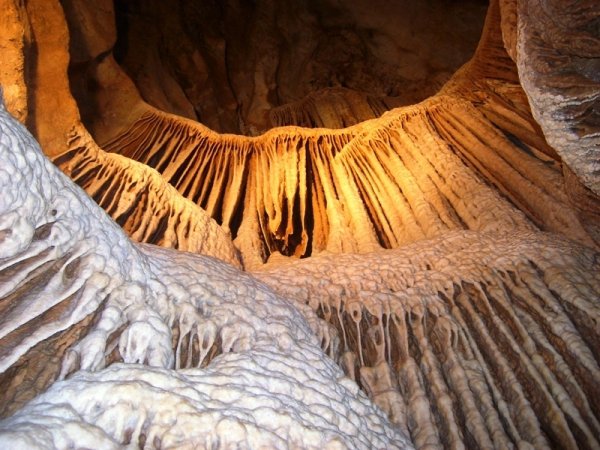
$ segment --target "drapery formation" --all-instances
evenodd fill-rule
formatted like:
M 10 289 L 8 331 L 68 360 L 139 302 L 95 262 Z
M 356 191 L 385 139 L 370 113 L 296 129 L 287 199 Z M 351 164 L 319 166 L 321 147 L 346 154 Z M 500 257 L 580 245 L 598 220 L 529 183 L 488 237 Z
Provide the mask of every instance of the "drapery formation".
M 598 252 L 597 129 L 594 110 L 599 90 L 593 69 L 593 37 L 572 48 L 560 33 L 587 36 L 598 13 L 593 1 L 572 4 L 566 19 L 544 26 L 559 1 L 492 1 L 476 55 L 434 96 L 414 105 L 388 110 L 397 99 L 346 88 L 325 89 L 271 109 L 269 119 L 279 127 L 254 136 L 220 134 L 199 123 L 152 107 L 143 101 L 138 88 L 113 58 L 117 38 L 112 1 L 98 0 L 96 9 L 78 0 L 3 0 L 11 27 L 0 27 L 2 66 L 0 77 L 8 110 L 30 128 L 48 156 L 72 182 L 47 161 L 25 129 L 0 107 L 0 328 L 1 444 L 8 447 L 123 446 L 160 447 L 451 448 L 523 447 L 572 449 L 599 447 L 600 423 L 600 256 Z M 238 106 L 245 114 L 265 104 L 244 99 Z M 554 60 L 561 70 L 546 70 Z

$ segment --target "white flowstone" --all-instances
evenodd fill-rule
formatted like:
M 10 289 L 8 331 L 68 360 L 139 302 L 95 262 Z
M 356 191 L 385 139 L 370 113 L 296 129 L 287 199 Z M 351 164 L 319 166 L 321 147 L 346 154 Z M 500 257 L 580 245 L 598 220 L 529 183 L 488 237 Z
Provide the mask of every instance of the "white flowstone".
M 168 448 L 343 448 L 413 448 L 409 441 L 318 346 L 327 326 L 307 307 L 289 302 L 252 277 L 216 259 L 144 245 L 134 245 L 90 199 L 45 158 L 29 133 L 0 107 L 0 273 L 23 261 L 22 271 L 31 273 L 38 258 L 57 262 L 46 283 L 31 292 L 20 293 L 21 280 L 1 279 L 2 298 L 16 292 L 15 305 L 0 322 L 0 340 L 12 331 L 24 327 L 53 305 L 66 304 L 64 312 L 43 322 L 0 361 L 0 372 L 5 372 L 38 343 L 79 323 L 89 314 L 97 314 L 90 331 L 65 353 L 60 379 L 15 414 L 0 422 L 0 448 L 136 448 L 140 446 Z M 200 368 L 179 369 L 193 359 Z M 117 363 L 110 364 L 115 351 Z M 212 347 L 211 361 L 205 360 Z

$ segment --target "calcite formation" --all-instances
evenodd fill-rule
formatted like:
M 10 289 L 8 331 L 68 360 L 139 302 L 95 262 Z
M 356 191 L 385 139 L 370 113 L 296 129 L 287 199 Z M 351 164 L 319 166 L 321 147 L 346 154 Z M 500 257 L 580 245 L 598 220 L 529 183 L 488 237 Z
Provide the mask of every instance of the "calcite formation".
M 599 114 L 600 104 L 600 37 L 598 30 L 600 12 L 596 1 L 538 1 L 519 2 L 517 21 L 516 59 L 520 77 L 529 97 L 534 115 L 541 126 L 548 141 L 559 153 L 570 169 L 576 173 L 588 188 L 600 196 L 600 182 L 597 177 L 600 170 L 600 151 L 599 146 L 600 120 Z
M 600 261 L 597 253 L 549 235 L 526 231 L 505 234 L 455 231 L 433 240 L 415 243 L 396 250 L 360 255 L 327 255 L 265 266 L 255 275 L 280 294 L 311 306 L 322 318 L 335 326 L 340 342 L 340 364 L 402 430 L 409 429 L 415 446 L 491 448 L 528 443 L 534 448 L 598 448 L 599 424 L 597 416 L 600 336 L 599 331 Z
M 304 257 L 323 251 L 342 252 L 370 251 L 379 248 L 394 248 L 419 239 L 436 236 L 453 229 L 487 230 L 525 229 L 535 227 L 565 235 L 591 246 L 597 237 L 593 230 L 594 216 L 581 216 L 565 191 L 561 164 L 554 150 L 545 142 L 529 111 L 526 97 L 520 86 L 515 65 L 503 49 L 498 7 L 491 7 L 481 45 L 471 62 L 460 70 L 439 94 L 418 104 L 389 111 L 381 117 L 339 130 L 290 127 L 273 129 L 257 137 L 218 134 L 195 121 L 186 120 L 142 104 L 133 116 L 119 120 L 114 132 L 98 132 L 102 148 L 153 167 L 185 197 L 199 205 L 231 233 L 247 267 L 259 266 L 274 253 Z M 287 112 L 280 108 L 272 110 L 282 123 L 298 122 L 303 125 L 313 122 L 311 108 L 290 104 Z M 87 173 L 86 160 L 77 159 L 71 163 L 81 173 Z M 73 177 L 90 192 L 94 179 Z M 113 116 L 113 109 L 107 108 L 104 117 Z M 344 109 L 336 115 L 343 118 Z
M 598 197 L 596 104 L 600 90 L 595 70 L 598 6 L 592 1 L 562 3 L 549 0 L 492 0 L 473 59 L 451 75 L 465 58 L 484 7 L 480 2 L 251 2 L 132 2 L 104 0 L 0 0 L 4 14 L 0 28 L 0 80 L 6 100 L 0 115 L 0 448 L 600 448 L 600 201 Z M 410 32 L 416 25 L 428 38 L 422 43 Z M 452 10 L 462 14 L 442 20 Z
M 308 307 L 302 308 L 280 297 L 249 276 L 216 259 L 148 246 L 136 247 L 86 195 L 45 159 L 31 135 L 0 106 L 0 153 L 2 189 L 0 250 L 3 312 L 0 334 L 3 380 L 2 415 L 12 412 L 54 380 L 60 380 L 0 425 L 0 443 L 7 448 L 60 448 L 73 447 L 118 448 L 127 444 L 160 448 L 231 447 L 294 447 L 323 448 L 412 447 L 406 436 L 392 427 L 384 415 L 320 348 L 320 336 L 327 334 L 326 327 Z M 37 356 L 47 352 L 51 359 L 45 362 Z
M 484 1 L 430 2 L 425 7 L 409 0 L 355 0 L 350 2 L 298 0 L 291 4 L 275 0 L 211 2 L 179 0 L 166 4 L 160 1 L 133 2 L 115 1 L 116 24 L 119 31 L 113 53 L 139 89 L 144 100 L 161 110 L 200 121 L 217 131 L 255 135 L 282 123 L 270 113 L 275 108 L 293 103 L 305 107 L 317 95 L 327 94 L 336 89 L 337 102 L 321 102 L 319 115 L 327 127 L 343 127 L 360 122 L 368 111 L 363 102 L 362 114 L 340 114 L 339 105 L 346 103 L 358 110 L 357 94 L 367 94 L 377 103 L 412 104 L 434 94 L 461 64 L 468 60 L 477 43 L 487 5 Z
M 228 234 L 195 203 L 181 197 L 175 189 L 159 174 L 147 166 L 122 156 L 102 151 L 86 133 L 74 133 L 69 142 L 70 149 L 54 161 L 80 185 L 87 188 L 88 193 L 134 240 L 186 251 L 212 255 L 241 268 L 238 252 L 233 245 Z

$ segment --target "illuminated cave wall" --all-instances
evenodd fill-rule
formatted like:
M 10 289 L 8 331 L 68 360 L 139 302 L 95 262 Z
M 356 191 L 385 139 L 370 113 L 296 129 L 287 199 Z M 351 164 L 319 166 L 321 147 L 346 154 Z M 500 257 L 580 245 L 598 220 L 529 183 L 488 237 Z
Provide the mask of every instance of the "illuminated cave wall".
M 0 318 L 0 446 L 14 448 L 131 447 L 164 448 L 511 448 L 600 448 L 600 279 L 598 173 L 598 6 L 593 2 L 493 0 L 488 8 L 481 2 L 301 2 L 176 2 L 167 8 L 165 2 L 0 0 L 5 12 L 0 30 L 0 78 L 6 107 L 0 110 Z M 38 145 L 9 113 L 28 127 Z

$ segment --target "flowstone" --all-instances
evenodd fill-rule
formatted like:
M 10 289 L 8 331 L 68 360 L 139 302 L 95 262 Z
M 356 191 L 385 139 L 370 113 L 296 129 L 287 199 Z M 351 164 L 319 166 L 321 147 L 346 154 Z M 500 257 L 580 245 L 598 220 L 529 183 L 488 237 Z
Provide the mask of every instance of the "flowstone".
M 214 258 L 131 243 L 123 233 L 88 197 L 45 158 L 27 130 L 8 115 L 3 105 L 0 109 L 0 280 L 2 319 L 0 326 L 0 343 L 4 415 L 14 414 L 0 422 L 0 446 L 11 448 L 55 448 L 76 447 L 113 448 L 146 446 L 165 448 L 230 447 L 309 448 L 412 448 L 410 442 L 320 348 L 320 338 L 328 326 L 308 308 L 289 302 L 247 274 Z

